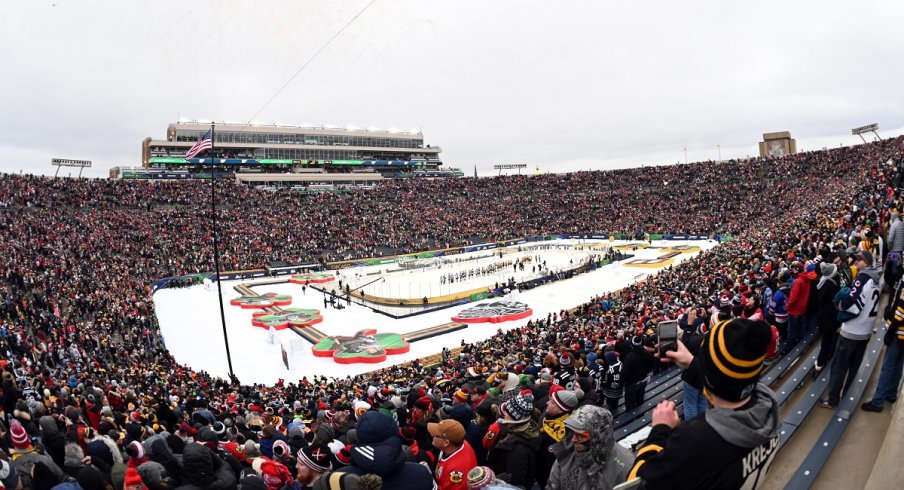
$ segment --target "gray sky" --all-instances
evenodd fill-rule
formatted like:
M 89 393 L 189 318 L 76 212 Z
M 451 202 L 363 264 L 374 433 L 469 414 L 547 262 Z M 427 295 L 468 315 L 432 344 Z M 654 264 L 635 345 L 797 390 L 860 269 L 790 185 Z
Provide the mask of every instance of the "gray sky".
M 0 57 L 4 62 L 0 93 L 0 171 L 52 174 L 51 157 L 90 159 L 96 163 L 85 175 L 105 176 L 111 166 L 140 166 L 140 143 L 147 135 L 162 140 L 167 124 L 179 118 L 248 121 L 257 113 L 260 122 L 411 129 L 422 128 L 427 143 L 442 146 L 445 165 L 489 176 L 495 163 L 523 163 L 553 172 L 683 162 L 685 146 L 690 161 L 716 159 L 719 143 L 722 159 L 756 154 L 762 132 L 790 130 L 803 150 L 860 142 L 849 133 L 852 127 L 878 122 L 883 137 L 904 133 L 904 45 L 900 32 L 904 2 L 749 2 L 469 1 L 377 0 L 285 88 L 267 108 L 261 108 L 293 74 L 370 0 L 293 1 L 185 0 L 169 1 L 9 0 L 0 16 Z

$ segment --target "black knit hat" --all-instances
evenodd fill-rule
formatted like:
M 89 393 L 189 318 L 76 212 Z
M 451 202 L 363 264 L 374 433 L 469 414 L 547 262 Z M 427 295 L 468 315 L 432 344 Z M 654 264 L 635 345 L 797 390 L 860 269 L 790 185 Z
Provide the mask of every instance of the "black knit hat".
M 748 397 L 753 392 L 760 375 L 771 338 L 771 329 L 765 322 L 741 319 L 720 322 L 705 336 L 699 357 L 700 370 L 703 374 L 705 388 L 716 396 L 729 401 L 740 401 Z

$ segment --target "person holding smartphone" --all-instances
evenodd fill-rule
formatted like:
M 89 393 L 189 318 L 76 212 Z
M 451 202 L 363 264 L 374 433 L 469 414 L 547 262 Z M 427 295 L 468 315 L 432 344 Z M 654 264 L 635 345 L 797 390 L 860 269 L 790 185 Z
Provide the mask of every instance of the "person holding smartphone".
M 640 446 L 628 480 L 640 478 L 647 489 L 666 488 L 756 488 L 761 485 L 778 448 L 780 427 L 779 406 L 774 393 L 766 386 L 758 382 L 771 338 L 771 329 L 765 322 L 742 319 L 720 321 L 704 337 L 695 356 L 682 342 L 678 342 L 677 349 L 666 353 L 668 359 L 685 370 L 693 363 L 697 363 L 703 378 L 703 392 L 713 406 L 701 416 L 682 423 L 672 400 L 658 403 L 652 414 L 652 429 L 646 441 Z

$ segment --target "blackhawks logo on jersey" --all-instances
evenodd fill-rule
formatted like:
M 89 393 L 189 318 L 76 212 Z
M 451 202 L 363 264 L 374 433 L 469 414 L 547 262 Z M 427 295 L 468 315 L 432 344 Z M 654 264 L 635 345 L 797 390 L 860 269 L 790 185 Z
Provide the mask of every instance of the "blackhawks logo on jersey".
M 464 477 L 463 472 L 459 471 L 451 471 L 449 474 L 450 481 L 457 484 L 462 482 Z

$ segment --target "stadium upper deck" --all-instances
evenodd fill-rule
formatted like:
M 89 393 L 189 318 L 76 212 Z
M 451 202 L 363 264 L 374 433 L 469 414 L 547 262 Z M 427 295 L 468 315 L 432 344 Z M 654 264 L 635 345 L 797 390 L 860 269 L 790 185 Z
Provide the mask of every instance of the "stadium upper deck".
M 439 172 L 442 164 L 440 147 L 425 145 L 423 133 L 410 132 L 274 125 L 220 123 L 216 125 L 214 135 L 217 163 L 236 168 L 254 168 L 272 172 L 305 169 L 319 169 L 328 173 L 344 173 L 365 169 L 379 173 L 387 177 L 396 177 L 403 173 L 426 172 Z M 145 139 L 142 143 L 142 167 L 147 168 L 188 169 L 200 163 L 201 159 L 184 159 L 185 152 L 211 127 L 208 123 L 192 122 L 169 123 L 165 140 Z

